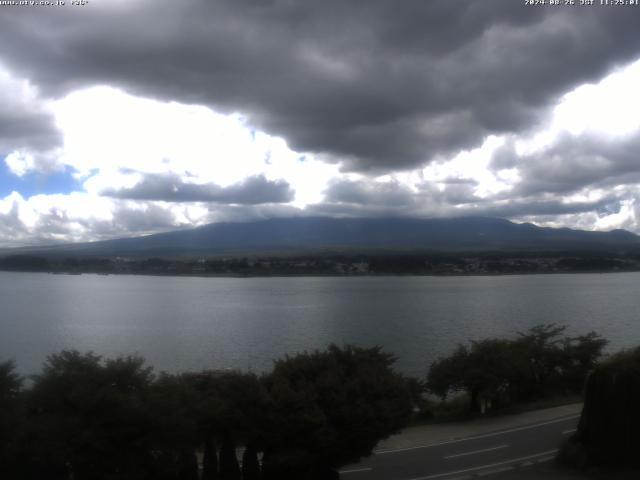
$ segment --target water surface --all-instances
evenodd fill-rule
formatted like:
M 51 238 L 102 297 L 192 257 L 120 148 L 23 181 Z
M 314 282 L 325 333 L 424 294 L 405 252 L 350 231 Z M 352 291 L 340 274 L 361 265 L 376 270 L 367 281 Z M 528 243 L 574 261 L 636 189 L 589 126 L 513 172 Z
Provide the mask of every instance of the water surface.
M 270 368 L 274 359 L 288 353 L 325 347 L 330 343 L 366 346 L 380 345 L 398 357 L 397 368 L 408 374 L 423 375 L 432 360 L 449 352 L 458 343 L 490 336 L 512 336 L 537 324 L 553 322 L 568 325 L 570 335 L 596 330 L 611 341 L 610 349 L 640 345 L 640 273 L 449 277 L 322 277 L 216 278 L 82 275 L 78 276 L 0 272 L 0 359 L 14 358 L 21 373 L 36 373 L 47 355 L 69 347 L 111 356 L 137 353 L 143 355 L 156 369 L 174 371 L 209 368 L 237 368 L 259 372 Z

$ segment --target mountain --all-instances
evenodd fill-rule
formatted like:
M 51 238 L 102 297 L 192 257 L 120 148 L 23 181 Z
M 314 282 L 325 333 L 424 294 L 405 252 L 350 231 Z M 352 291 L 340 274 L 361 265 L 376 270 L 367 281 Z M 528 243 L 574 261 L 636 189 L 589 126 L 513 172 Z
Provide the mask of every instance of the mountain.
M 597 232 L 539 227 L 528 223 L 519 224 L 500 218 L 472 217 L 425 219 L 389 218 L 356 218 L 297 217 L 272 219 L 241 223 L 216 223 L 190 229 L 137 237 L 94 242 L 5 250 L 3 254 L 24 253 L 57 256 L 187 256 L 317 252 L 322 251 L 340 252 L 391 251 L 477 252 L 482 251 L 619 251 L 640 250 L 640 237 L 624 230 Z

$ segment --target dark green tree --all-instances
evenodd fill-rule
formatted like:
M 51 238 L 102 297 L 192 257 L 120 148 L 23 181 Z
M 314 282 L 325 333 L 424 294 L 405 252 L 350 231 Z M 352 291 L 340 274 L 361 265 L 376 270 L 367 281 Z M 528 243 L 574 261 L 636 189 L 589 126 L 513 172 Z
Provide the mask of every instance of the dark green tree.
M 223 438 L 220 450 L 219 467 L 219 478 L 222 480 L 240 480 L 241 476 L 241 472 L 236 453 L 236 446 L 230 433 L 226 432 Z
M 192 455 L 200 445 L 199 420 L 197 408 L 200 397 L 193 384 L 191 374 L 179 374 L 175 375 L 162 372 L 151 387 L 151 393 L 147 407 L 154 419 L 152 427 L 153 437 L 153 450 L 155 454 L 156 471 L 163 475 L 170 471 L 175 473 L 171 474 L 171 478 L 185 474 L 184 461 Z
M 463 391 L 469 395 L 469 408 L 471 412 L 480 412 L 484 406 L 508 402 L 510 397 L 510 381 L 514 376 L 512 365 L 514 351 L 512 342 L 496 339 L 488 339 L 471 342 L 470 348 L 460 345 L 451 356 L 438 359 L 432 364 L 427 377 L 427 389 L 444 400 L 451 393 Z
M 178 458 L 178 480 L 199 480 L 198 469 L 198 463 L 197 458 L 195 452 L 191 449 L 188 448 L 181 451 Z
M 468 360 L 469 352 L 466 346 L 460 344 L 450 356 L 438 358 L 430 366 L 426 380 L 426 387 L 428 391 L 438 396 L 444 401 L 451 394 L 464 389 L 462 379 L 462 375 L 466 367 Z
M 242 480 L 260 480 L 261 476 L 260 466 L 258 458 L 258 453 L 255 447 L 252 443 L 247 444 L 243 453 L 242 468 Z
M 23 435 L 24 421 L 21 392 L 23 380 L 15 371 L 15 363 L 11 361 L 0 362 L 0 478 L 13 478 L 19 474 L 22 462 L 17 458 L 20 454 L 20 445 Z
M 566 327 L 549 324 L 535 326 L 525 333 L 520 333 L 516 339 L 486 339 L 478 341 L 471 341 L 469 346 L 460 345 L 450 356 L 441 358 L 432 363 L 427 376 L 426 386 L 429 391 L 445 400 L 449 394 L 462 391 L 468 393 L 470 412 L 477 412 L 488 406 L 498 407 L 555 394 L 578 393 L 589 371 L 593 369 L 601 355 L 606 341 L 593 332 L 573 338 L 561 336 Z
M 520 375 L 518 383 L 519 398 L 523 400 L 529 400 L 542 397 L 555 391 L 561 391 L 563 387 L 562 368 L 566 358 L 562 348 L 564 340 L 561 336 L 567 327 L 554 324 L 542 324 L 533 327 L 526 332 L 518 332 L 519 338 L 514 341 L 518 356 L 514 359 L 518 366 Z
M 326 351 L 300 354 L 277 361 L 272 372 L 264 380 L 270 395 L 270 427 L 264 441 L 263 478 L 296 479 L 314 478 L 320 472 L 332 472 L 339 467 L 368 455 L 379 441 L 404 427 L 412 412 L 411 393 L 404 378 L 390 368 L 395 360 L 393 356 L 382 352 L 380 348 L 339 347 L 332 345 Z
M 203 465 L 202 476 L 202 480 L 218 480 L 218 461 L 215 437 L 212 435 L 206 435 L 204 439 Z
M 151 426 L 153 420 L 146 408 L 148 389 L 152 379 L 151 369 L 145 366 L 142 358 L 128 357 L 104 361 L 98 356 L 91 353 L 84 354 L 74 351 L 65 351 L 48 357 L 41 374 L 36 377 L 30 395 L 31 423 L 36 426 L 33 433 L 39 448 L 34 454 L 33 465 L 44 470 L 57 470 L 65 468 L 72 471 L 75 480 L 123 479 L 144 478 L 150 462 Z
M 205 457 L 203 461 L 203 477 L 208 478 L 236 478 L 241 474 L 235 452 L 236 443 L 260 445 L 262 434 L 265 430 L 266 412 L 268 405 L 267 393 L 263 385 L 254 374 L 231 371 L 208 370 L 203 372 L 183 374 L 182 379 L 189 384 L 189 389 L 195 397 L 189 403 L 198 426 L 197 432 L 205 451 Z M 215 444 L 221 444 L 219 460 L 215 456 Z
M 588 375 L 597 365 L 599 360 L 602 356 L 604 348 L 609 342 L 593 331 L 583 335 L 564 339 L 563 346 L 564 353 L 563 378 L 567 389 L 572 392 L 579 392 L 583 389 L 585 381 Z
M 23 381 L 22 377 L 15 372 L 15 362 L 11 361 L 0 362 L 0 402 L 13 402 L 19 394 L 22 386 Z
M 470 396 L 470 406 L 472 412 L 484 411 L 484 408 L 492 408 L 495 404 L 509 403 L 511 380 L 514 376 L 513 367 L 514 348 L 509 341 L 497 339 L 487 339 L 482 341 L 472 342 L 470 353 L 463 377 L 463 383 Z
M 640 429 L 640 363 L 640 347 L 616 355 L 596 368 L 588 378 L 585 389 L 585 397 L 583 409 L 576 433 L 562 450 L 561 455 L 565 461 L 577 462 L 582 465 L 586 464 L 621 467 L 640 467 L 640 437 L 638 433 Z

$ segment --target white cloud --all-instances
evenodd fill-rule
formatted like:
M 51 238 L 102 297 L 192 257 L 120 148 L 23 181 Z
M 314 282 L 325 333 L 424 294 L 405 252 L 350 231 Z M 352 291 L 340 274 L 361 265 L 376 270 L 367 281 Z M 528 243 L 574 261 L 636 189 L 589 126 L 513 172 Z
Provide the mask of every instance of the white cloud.
M 596 84 L 587 84 L 579 87 L 564 96 L 554 112 L 554 119 L 552 130 L 565 130 L 574 135 L 580 135 L 585 133 L 602 134 L 611 137 L 623 137 L 632 133 L 640 128 L 640 70 L 640 60 L 608 76 Z
M 27 243 L 49 243 L 57 241 L 86 241 L 151 233 L 161 230 L 168 230 L 181 226 L 195 226 L 210 222 L 211 213 L 205 206 L 193 204 L 175 204 L 164 202 L 138 202 L 101 197 L 85 192 L 75 192 L 68 194 L 36 195 L 26 199 L 16 192 L 11 194 L 0 200 L 0 245 Z
M 547 120 L 546 125 L 528 136 L 520 136 L 515 142 L 516 152 L 523 157 L 551 147 L 564 134 L 569 134 L 575 137 L 582 136 L 601 138 L 606 141 L 623 142 L 640 129 L 640 59 L 607 76 L 597 83 L 581 85 L 561 97 Z
M 267 208 L 229 208 L 196 202 L 175 204 L 170 202 L 129 200 L 104 197 L 101 192 L 132 188 L 150 174 L 175 174 L 184 184 L 231 186 L 260 175 L 271 181 L 285 180 L 295 192 L 288 214 L 300 213 L 297 209 L 322 200 L 327 183 L 339 175 L 339 164 L 325 162 L 290 150 L 284 140 L 252 129 L 239 114 L 223 115 L 201 106 L 171 103 L 136 97 L 116 89 L 102 86 L 75 92 L 51 104 L 51 111 L 65 141 L 59 155 L 50 160 L 56 168 L 67 167 L 82 184 L 83 191 L 61 194 L 36 195 L 26 199 L 14 192 L 0 201 L 0 242 L 75 240 L 92 240 L 171 229 L 182 225 L 194 226 L 213 221 L 257 218 L 282 214 L 281 210 Z M 23 176 L 29 172 L 47 170 L 29 149 L 14 150 L 4 159 L 12 174 Z
M 180 176 L 185 183 L 203 184 L 212 183 L 224 187 L 238 183 L 251 176 L 262 175 L 269 180 L 286 180 L 297 193 L 292 205 L 301 206 L 321 200 L 321 193 L 330 179 L 338 174 L 338 165 L 328 164 L 290 150 L 284 140 L 253 130 L 239 114 L 223 115 L 201 106 L 162 102 L 134 97 L 111 87 L 96 87 L 76 92 L 53 104 L 57 122 L 64 135 L 64 151 L 59 161 L 76 169 L 78 178 L 86 178 L 84 186 L 87 191 L 97 194 L 106 189 L 131 188 L 145 174 L 171 173 Z
M 54 195 L 39 195 L 26 198 L 15 192 L 0 200 L 0 242 L 18 241 L 89 240 L 145 233 L 182 226 L 193 226 L 220 220 L 249 219 L 288 214 L 303 214 L 306 206 L 310 212 L 332 212 L 324 203 L 329 189 L 342 184 L 343 197 L 357 188 L 359 193 L 409 196 L 410 214 L 425 215 L 450 214 L 460 208 L 467 213 L 491 211 L 509 203 L 546 202 L 566 206 L 604 202 L 612 195 L 619 200 L 619 208 L 609 211 L 553 214 L 516 215 L 511 218 L 556 226 L 571 226 L 589 229 L 640 228 L 636 219 L 640 189 L 637 183 L 598 185 L 587 174 L 608 169 L 615 173 L 616 159 L 608 153 L 623 151 L 640 130 L 640 60 L 594 84 L 584 85 L 562 96 L 544 124 L 518 135 L 486 137 L 481 146 L 408 170 L 372 175 L 340 172 L 340 161 L 289 149 L 285 140 L 253 129 L 241 114 L 222 115 L 206 107 L 137 97 L 106 85 L 76 91 L 54 102 L 42 99 L 27 80 L 17 79 L 0 69 L 1 101 L 7 100 L 9 108 L 0 109 L 0 113 L 13 110 L 53 117 L 63 139 L 63 148 L 36 149 L 25 139 L 22 146 L 16 142 L 4 161 L 11 172 L 20 177 L 32 171 L 49 171 L 67 166 L 81 180 L 84 191 Z M 184 184 L 234 186 L 251 177 L 261 176 L 270 181 L 285 181 L 296 194 L 289 204 L 264 206 L 230 206 L 191 202 L 177 203 L 106 198 L 104 191 L 130 190 L 148 175 L 173 175 Z M 603 144 L 615 146 L 586 156 L 578 149 L 563 149 L 564 143 L 603 138 Z M 544 190 L 554 175 L 570 178 L 584 176 L 585 182 L 571 191 Z M 526 183 L 535 181 L 537 174 L 541 180 L 541 191 L 519 189 Z M 506 152 L 505 162 L 496 162 L 496 156 Z M 353 213 L 369 212 L 364 204 Z M 310 60 L 317 62 L 328 60 L 311 56 Z M 343 71 L 336 65 L 336 75 Z
M 36 168 L 36 163 L 32 154 L 23 150 L 15 150 L 5 157 L 5 162 L 10 171 L 18 177 L 22 177 L 28 172 Z

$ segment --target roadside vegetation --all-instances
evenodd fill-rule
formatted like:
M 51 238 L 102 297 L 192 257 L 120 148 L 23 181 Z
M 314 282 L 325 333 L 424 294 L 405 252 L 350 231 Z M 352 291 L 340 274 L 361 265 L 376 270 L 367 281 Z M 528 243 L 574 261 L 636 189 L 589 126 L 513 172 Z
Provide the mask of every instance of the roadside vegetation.
M 415 421 L 448 419 L 508 411 L 523 405 L 579 396 L 590 371 L 600 372 L 590 376 L 586 393 L 593 406 L 589 418 L 597 418 L 612 394 L 626 407 L 638 402 L 637 393 L 609 380 L 604 372 L 619 371 L 621 365 L 635 365 L 625 377 L 637 381 L 640 352 L 622 354 L 598 366 L 606 341 L 594 332 L 575 337 L 564 336 L 565 327 L 542 324 L 511 339 L 487 339 L 460 346 L 448 356 L 434 361 L 425 379 L 409 378 L 393 371 L 394 357 L 378 348 L 329 347 L 325 350 L 288 356 L 276 361 L 271 371 L 261 375 L 236 371 L 209 370 L 174 374 L 163 372 L 157 374 L 139 357 L 103 358 L 95 354 L 65 351 L 49 356 L 40 373 L 26 379 L 18 375 L 12 361 L 0 363 L 0 478 L 11 480 L 130 480 L 240 480 L 335 479 L 339 468 L 369 455 L 378 442 Z M 591 420 L 580 429 L 580 443 L 601 434 Z M 623 428 L 623 417 L 615 419 Z
M 640 426 L 640 412 L 637 407 L 640 403 L 640 347 L 620 352 L 612 356 L 596 367 L 586 381 L 583 412 L 576 432 L 562 448 L 558 457 L 559 463 L 566 466 L 585 468 L 596 466 L 601 467 L 632 468 L 636 469 L 634 478 L 638 478 L 638 468 L 640 468 L 640 440 L 638 433 Z
M 391 369 L 394 358 L 377 348 L 368 349 L 330 346 L 326 351 L 301 354 L 278 360 L 271 372 L 262 376 L 234 371 L 208 371 L 157 375 L 138 357 L 104 359 L 94 354 L 65 351 L 49 357 L 39 374 L 30 379 L 28 389 L 11 361 L 0 364 L 0 478 L 8 480 L 129 480 L 194 480 L 313 479 L 338 478 L 337 468 L 369 454 L 378 441 L 401 429 L 411 416 L 412 400 L 406 379 Z
M 459 345 L 451 355 L 436 360 L 430 367 L 426 380 L 426 390 L 440 399 L 440 403 L 431 406 L 433 416 L 451 419 L 457 416 L 472 415 L 517 408 L 525 404 L 557 403 L 565 399 L 574 399 L 581 394 L 586 378 L 602 356 L 607 341 L 594 332 L 574 337 L 564 336 L 566 327 L 553 324 L 537 325 L 513 339 L 486 339 L 472 342 L 468 345 Z

